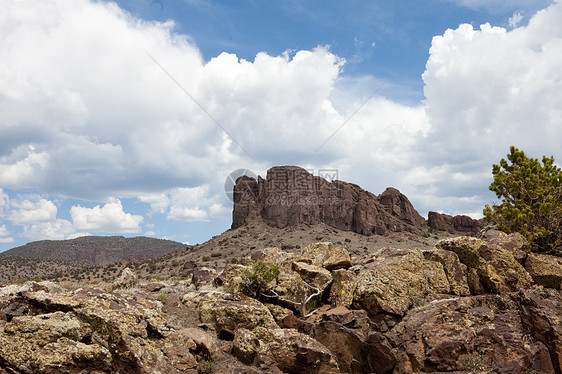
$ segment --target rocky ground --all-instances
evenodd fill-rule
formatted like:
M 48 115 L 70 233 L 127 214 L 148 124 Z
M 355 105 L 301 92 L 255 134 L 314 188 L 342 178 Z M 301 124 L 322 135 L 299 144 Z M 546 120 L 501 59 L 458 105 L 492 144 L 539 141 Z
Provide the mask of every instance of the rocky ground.
M 405 248 L 382 247 L 365 254 L 360 251 L 353 255 L 346 248 L 347 241 L 341 240 L 342 245 L 321 242 L 288 251 L 278 247 L 256 248 L 247 256 L 228 263 L 220 270 L 194 265 L 181 280 L 146 281 L 127 268 L 114 283 L 103 288 L 64 288 L 53 282 L 29 282 L 22 285 L 7 285 L 0 288 L 0 373 L 392 373 L 443 373 L 447 372 L 526 373 L 562 373 L 562 259 L 554 256 L 528 253 L 525 241 L 520 235 L 489 231 L 480 238 L 462 237 L 437 241 L 433 245 Z M 277 264 L 280 272 L 258 299 L 249 296 L 246 279 L 260 262 L 268 265 Z

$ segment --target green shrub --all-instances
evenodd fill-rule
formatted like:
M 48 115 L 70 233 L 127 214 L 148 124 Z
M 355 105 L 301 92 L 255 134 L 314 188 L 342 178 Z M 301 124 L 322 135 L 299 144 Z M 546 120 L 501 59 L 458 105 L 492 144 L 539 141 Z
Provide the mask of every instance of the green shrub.
M 275 264 L 269 265 L 262 261 L 255 263 L 251 271 L 246 269 L 243 274 L 244 283 L 249 296 L 259 299 L 263 291 L 266 290 L 267 284 L 277 278 L 280 273 L 279 266 Z

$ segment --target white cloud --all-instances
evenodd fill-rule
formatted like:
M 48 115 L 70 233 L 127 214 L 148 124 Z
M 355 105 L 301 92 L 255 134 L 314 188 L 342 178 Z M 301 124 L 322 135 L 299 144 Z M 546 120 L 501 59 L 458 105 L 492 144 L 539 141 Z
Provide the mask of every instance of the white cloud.
M 4 192 L 2 188 L 0 188 L 0 216 L 3 215 L 4 210 L 8 207 L 9 203 L 9 195 L 5 193 Z
M 426 111 L 431 128 L 429 135 L 418 144 L 418 156 L 423 166 L 440 165 L 446 168 L 447 172 L 434 177 L 433 185 L 437 188 L 437 195 L 446 196 L 479 194 L 479 203 L 491 197 L 486 187 L 491 181 L 491 166 L 507 153 L 511 144 L 525 150 L 531 156 L 540 158 L 544 154 L 560 159 L 560 141 L 562 134 L 562 66 L 559 62 L 562 57 L 562 4 L 558 2 L 534 15 L 526 26 L 510 30 L 486 24 L 477 29 L 465 24 L 434 38 L 423 79 L 425 83 Z M 462 181 L 451 177 L 456 173 L 463 173 Z M 433 204 L 443 207 L 437 199 Z
M 8 229 L 7 229 L 6 225 L 1 225 L 0 228 L 0 243 L 10 243 L 14 242 L 14 239 L 8 235 L 10 235 L 10 233 Z
M 171 193 L 170 204 L 170 209 L 167 218 L 172 220 L 192 222 L 193 221 L 208 221 L 208 213 L 200 207 L 209 203 L 208 195 L 209 191 L 209 186 L 200 186 L 202 187 L 188 188 L 180 188 L 175 190 Z
M 231 217 L 232 215 L 232 207 L 226 207 L 221 204 L 217 203 L 215 203 L 210 206 L 209 211 L 211 217 L 218 217 L 222 218 Z
M 195 186 L 207 183 L 217 170 L 229 171 L 244 165 L 261 167 L 279 162 L 290 163 L 299 162 L 308 149 L 310 139 L 326 137 L 342 119 L 332 106 L 329 98 L 344 61 L 323 47 L 279 56 L 259 53 L 253 61 L 242 60 L 231 54 L 223 53 L 205 63 L 198 49 L 187 37 L 175 34 L 173 22 L 161 23 L 141 21 L 119 9 L 115 4 L 82 0 L 26 0 L 4 4 L 0 18 L 0 62 L 0 105 L 6 109 L 0 116 L 0 183 L 13 189 L 31 187 L 57 195 L 68 195 L 87 200 L 103 200 L 111 196 L 139 196 L 185 186 Z M 223 133 L 219 126 L 170 79 L 145 51 L 155 58 L 245 149 L 260 161 L 254 161 L 233 141 Z M 162 211 L 162 205 L 152 205 L 156 212 Z M 327 150 L 332 158 L 337 150 Z
M 150 194 L 147 194 L 139 196 L 138 199 L 142 202 L 150 204 L 150 213 L 164 213 L 168 210 L 170 203 L 170 199 L 166 194 L 162 193 L 154 193 Z
M 508 20 L 508 24 L 511 28 L 515 28 L 519 25 L 523 18 L 523 12 L 519 11 L 516 11 Z
M 28 239 L 33 240 L 60 240 L 74 238 L 75 237 L 75 230 L 71 222 L 63 219 L 54 219 L 53 221 L 43 222 L 30 225 L 24 227 L 23 235 Z
M 56 219 L 57 213 L 57 208 L 54 203 L 46 199 L 41 199 L 35 202 L 28 200 L 12 201 L 11 205 L 12 209 L 9 219 L 16 225 L 32 225 L 32 224 L 48 222 Z
M 74 227 L 78 230 L 87 230 L 95 232 L 116 233 L 137 233 L 141 231 L 140 223 L 143 221 L 143 217 L 138 215 L 134 215 L 124 212 L 122 204 L 120 200 L 115 200 L 107 203 L 102 207 L 98 205 L 93 208 L 88 208 L 80 206 L 73 206 L 70 211 Z

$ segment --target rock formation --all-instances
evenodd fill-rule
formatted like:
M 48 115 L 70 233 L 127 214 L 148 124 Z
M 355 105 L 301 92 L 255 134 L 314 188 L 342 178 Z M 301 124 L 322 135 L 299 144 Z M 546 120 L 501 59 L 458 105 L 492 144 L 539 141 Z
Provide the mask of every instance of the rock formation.
M 338 181 L 328 182 L 322 178 L 316 177 L 299 167 L 291 166 L 275 167 L 268 170 L 266 179 L 259 177 L 257 181 L 247 177 L 239 178 L 234 188 L 234 207 L 232 228 L 240 227 L 256 217 L 260 217 L 273 226 L 281 228 L 301 224 L 314 225 L 322 222 L 338 229 L 352 231 L 367 235 L 376 234 L 385 235 L 391 232 L 408 232 L 421 233 L 426 227 L 425 221 L 413 207 L 407 198 L 396 189 L 390 188 L 378 197 L 354 184 Z
M 451 216 L 449 215 L 430 211 L 428 214 L 428 226 L 437 230 L 446 231 L 450 233 L 478 234 L 483 229 L 484 225 L 479 221 L 464 215 Z
M 243 175 L 237 180 L 233 190 L 234 204 L 232 229 L 238 228 L 259 217 L 272 226 L 280 228 L 302 224 L 310 225 L 324 223 L 337 229 L 351 231 L 366 235 L 386 235 L 392 232 L 407 232 L 421 234 L 427 230 L 428 223 L 414 208 L 407 197 L 394 188 L 387 188 L 379 197 L 353 184 L 339 181 L 329 182 L 320 177 L 316 177 L 299 167 L 293 166 L 283 166 L 270 168 L 265 179 L 258 177 L 258 181 Z M 483 228 L 481 223 L 466 216 L 450 216 L 430 211 L 429 220 L 429 227 L 454 233 L 476 234 Z

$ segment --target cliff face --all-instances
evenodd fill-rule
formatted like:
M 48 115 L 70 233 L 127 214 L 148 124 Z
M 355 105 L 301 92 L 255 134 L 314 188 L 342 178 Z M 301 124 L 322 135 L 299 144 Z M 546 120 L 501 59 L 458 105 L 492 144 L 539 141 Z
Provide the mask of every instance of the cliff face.
M 255 218 L 260 217 L 269 225 L 280 228 L 301 224 L 310 225 L 324 223 L 338 229 L 352 231 L 366 235 L 385 235 L 391 232 L 406 232 L 419 233 L 425 230 L 427 226 L 425 220 L 413 207 L 405 195 L 393 188 L 389 188 L 378 197 L 354 184 L 338 181 L 329 182 L 320 177 L 316 177 L 299 167 L 291 166 L 282 166 L 269 169 L 265 179 L 259 177 L 257 181 L 247 177 L 239 178 L 234 188 L 234 204 L 232 229 L 242 226 Z

